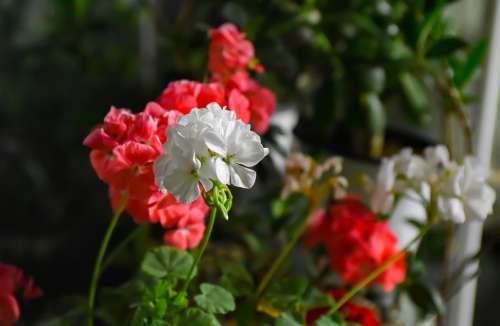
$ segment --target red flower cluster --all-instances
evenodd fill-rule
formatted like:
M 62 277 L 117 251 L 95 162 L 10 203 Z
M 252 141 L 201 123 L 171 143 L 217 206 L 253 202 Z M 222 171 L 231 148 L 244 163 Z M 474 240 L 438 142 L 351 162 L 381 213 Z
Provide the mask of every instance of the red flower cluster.
M 13 325 L 20 319 L 20 310 L 18 302 L 16 298 L 16 293 L 22 293 L 23 299 L 28 300 L 35 299 L 43 295 L 42 291 L 39 287 L 35 286 L 33 278 L 24 274 L 23 271 L 14 266 L 6 264 L 0 263 L 0 326 L 6 326 Z
M 397 245 L 397 238 L 390 229 L 386 222 L 378 220 L 374 214 L 357 197 L 349 196 L 333 203 L 326 212 L 321 210 L 312 218 L 304 243 L 309 247 L 319 244 L 323 244 L 329 253 L 332 269 L 339 273 L 344 282 L 353 285 L 360 281 L 398 252 Z M 390 291 L 399 283 L 404 281 L 406 273 L 406 261 L 404 256 L 389 267 L 371 283 L 381 285 L 385 291 Z
M 252 43 L 232 24 L 225 24 L 210 32 L 211 40 L 209 52 L 209 69 L 212 74 L 212 82 L 202 83 L 196 81 L 182 80 L 169 83 L 155 102 L 148 103 L 142 112 L 135 114 L 126 109 L 112 108 L 106 116 L 103 124 L 94 129 L 84 140 L 84 144 L 92 149 L 90 155 L 91 163 L 99 178 L 109 185 L 109 195 L 114 209 L 119 203 L 125 191 L 129 194 L 126 209 L 136 223 L 159 223 L 168 230 L 164 237 L 165 243 L 184 249 L 197 246 L 202 239 L 205 229 L 204 221 L 208 208 L 201 197 L 190 205 L 179 204 L 172 195 L 162 194 L 154 183 L 153 162 L 163 152 L 162 145 L 166 140 L 166 127 L 176 123 L 178 117 L 188 113 L 195 107 L 203 107 L 212 102 L 216 102 L 235 111 L 238 118 L 247 123 L 251 123 L 255 131 L 261 134 L 267 131 L 270 118 L 276 105 L 275 96 L 269 89 L 262 87 L 249 76 L 248 69 L 263 71 L 263 67 L 257 64 Z
M 208 66 L 210 71 L 215 74 L 224 75 L 231 75 L 238 71 L 244 70 L 249 68 L 263 73 L 264 67 L 260 65 L 255 57 L 255 52 L 253 44 L 245 38 L 244 33 L 240 32 L 234 24 L 226 23 L 217 28 L 210 31 L 211 42 L 209 48 L 209 61 Z
M 349 301 L 340 308 L 339 312 L 343 317 L 344 321 L 350 323 L 354 323 L 358 324 L 362 326 L 380 326 L 381 324 L 378 319 L 375 311 L 369 307 Z M 306 324 L 311 325 L 318 319 L 323 315 L 327 313 L 330 307 L 322 307 L 309 310 L 306 316 Z M 337 300 L 341 298 L 347 291 L 340 289 L 338 290 L 331 290 L 327 292 L 328 295 Z
M 190 205 L 179 204 L 172 195 L 162 193 L 154 183 L 153 162 L 163 151 L 161 146 L 166 140 L 166 128 L 175 123 L 177 119 L 183 113 L 173 110 L 167 111 L 155 102 L 149 102 L 143 112 L 135 114 L 125 109 L 119 109 L 112 107 L 104 119 L 104 123 L 93 130 L 84 141 L 85 145 L 92 148 L 90 155 L 91 163 L 99 178 L 109 185 L 109 195 L 114 209 L 118 205 L 125 191 L 129 194 L 126 210 L 132 217 L 136 223 L 159 223 L 168 230 L 164 238 L 166 243 L 184 249 L 197 246 L 203 236 L 205 228 L 204 219 L 208 209 L 201 198 Z

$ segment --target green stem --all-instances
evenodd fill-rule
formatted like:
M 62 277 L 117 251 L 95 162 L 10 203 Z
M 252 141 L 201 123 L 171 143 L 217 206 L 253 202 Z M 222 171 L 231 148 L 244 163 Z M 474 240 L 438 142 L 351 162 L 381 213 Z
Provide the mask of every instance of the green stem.
M 148 225 L 149 224 L 141 224 L 123 240 L 120 244 L 116 246 L 103 263 L 101 269 L 101 274 L 105 271 L 122 251 L 135 237 L 145 230 Z
M 123 211 L 124 211 L 128 198 L 128 194 L 124 193 L 118 205 L 118 206 L 111 219 L 111 221 L 107 229 L 97 256 L 90 286 L 87 310 L 87 326 L 93 326 L 93 320 L 95 297 L 98 283 L 101 272 L 101 266 L 112 234 Z
M 192 281 L 194 272 L 208 244 L 214 225 L 217 212 L 217 207 L 211 207 L 211 211 L 210 213 L 208 225 L 199 251 L 187 275 L 187 278 L 179 294 L 186 292 L 188 288 L 191 281 Z
M 263 277 L 257 289 L 257 298 L 260 298 L 268 286 L 273 277 L 290 253 L 293 248 L 301 237 L 305 232 L 307 228 L 308 224 L 309 218 L 315 210 L 314 206 L 311 205 L 306 212 L 307 216 L 303 218 L 301 225 L 296 229 L 292 236 L 287 243 L 278 256 L 275 260 L 270 268 Z
M 336 302 L 331 308 L 327 314 L 332 314 L 334 313 L 353 297 L 362 289 L 375 279 L 382 273 L 390 266 L 397 261 L 405 256 L 408 250 L 428 232 L 432 225 L 432 223 L 428 223 L 422 228 L 417 236 L 401 250 L 398 253 L 391 257 L 367 276 L 359 282 L 348 292 Z

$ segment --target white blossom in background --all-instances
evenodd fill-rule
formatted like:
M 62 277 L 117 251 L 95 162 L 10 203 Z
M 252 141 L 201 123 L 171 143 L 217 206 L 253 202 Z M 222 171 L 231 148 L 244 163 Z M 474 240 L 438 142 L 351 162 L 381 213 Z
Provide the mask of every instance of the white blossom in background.
M 396 178 L 395 163 L 395 159 L 385 158 L 382 161 L 377 178 L 376 188 L 375 188 L 371 202 L 372 210 L 377 213 L 388 214 L 392 209 L 394 202 L 394 189 Z
M 235 112 L 221 108 L 217 103 L 211 103 L 205 108 L 195 108 L 188 114 L 179 118 L 176 124 L 167 129 L 167 142 L 163 145 L 164 153 L 154 162 L 155 181 L 160 189 L 172 193 L 177 200 L 183 203 L 191 203 L 201 195 L 200 184 L 206 192 L 213 187 L 213 181 L 244 188 L 251 188 L 255 182 L 256 174 L 251 168 L 260 162 L 269 153 L 268 149 L 263 147 L 259 136 L 250 130 L 250 126 L 236 119 Z
M 377 179 L 377 184 L 372 199 L 372 209 L 377 213 L 397 215 L 399 220 L 405 214 L 412 219 L 417 204 L 423 208 L 427 207 L 431 199 L 431 189 L 433 189 L 439 217 L 444 220 L 450 220 L 456 223 L 462 223 L 467 220 L 484 220 L 491 212 L 495 197 L 495 192 L 487 183 L 488 172 L 474 157 L 466 157 L 462 166 L 450 160 L 447 148 L 442 145 L 426 148 L 423 156 L 413 154 L 411 149 L 405 148 L 398 154 L 382 160 Z M 412 200 L 412 205 L 397 205 L 394 198 L 400 198 L 399 202 Z M 412 207 L 407 213 L 403 212 L 403 207 Z
M 489 175 L 488 171 L 476 158 L 470 157 L 466 157 L 462 166 L 455 166 L 452 168 L 449 176 L 443 184 L 442 190 L 438 199 L 438 207 L 443 218 L 459 223 L 469 220 L 484 220 L 492 211 L 493 204 L 495 200 L 495 192 L 486 182 Z

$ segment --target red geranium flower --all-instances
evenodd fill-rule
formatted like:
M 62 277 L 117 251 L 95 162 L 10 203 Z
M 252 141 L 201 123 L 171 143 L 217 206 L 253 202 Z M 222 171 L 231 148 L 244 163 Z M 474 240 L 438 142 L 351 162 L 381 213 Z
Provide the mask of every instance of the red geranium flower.
M 24 274 L 22 270 L 14 266 L 2 263 L 0 263 L 0 326 L 8 326 L 13 325 L 20 319 L 20 311 L 18 302 L 16 296 L 18 293 L 22 295 L 25 300 L 35 299 L 43 295 L 43 291 L 39 287 L 35 286 L 32 278 Z
M 276 106 L 276 98 L 273 92 L 267 88 L 263 87 L 256 81 L 250 77 L 247 71 L 240 70 L 231 75 L 225 80 L 219 75 L 215 75 L 213 79 L 222 83 L 225 83 L 230 95 L 236 90 L 238 91 L 238 95 L 241 94 L 248 100 L 248 110 L 240 109 L 249 112 L 244 114 L 250 116 L 246 120 L 238 115 L 243 121 L 251 123 L 254 130 L 259 134 L 264 134 L 268 129 L 270 120 Z M 228 100 L 230 108 L 232 103 Z M 238 107 L 233 108 L 238 112 Z
M 351 323 L 356 323 L 362 326 L 380 326 L 381 324 L 379 320 L 375 311 L 371 308 L 367 306 L 360 304 L 355 303 L 352 301 L 348 301 L 339 309 L 338 313 L 343 317 L 344 321 Z M 330 308 L 328 307 L 322 307 L 309 310 L 306 316 L 306 324 L 311 325 L 322 316 L 327 313 Z M 342 289 L 338 290 L 331 290 L 327 292 L 328 295 L 337 300 L 341 298 L 346 292 L 345 290 Z
M 176 228 L 166 232 L 164 236 L 164 242 L 169 245 L 172 245 L 180 249 L 184 250 L 188 248 L 192 248 L 197 246 L 201 241 L 203 237 L 205 230 L 204 218 L 206 214 L 203 213 L 195 209 L 195 211 L 183 216 L 179 221 Z
M 222 106 L 225 106 L 225 90 L 223 85 L 217 82 L 207 83 L 200 83 L 195 81 L 185 80 L 180 80 L 178 81 L 170 82 L 159 97 L 157 101 L 165 110 L 177 110 L 183 114 L 187 114 L 194 108 L 203 107 L 212 102 L 215 102 Z
M 332 269 L 338 273 L 344 282 L 353 285 L 360 281 L 382 264 L 398 252 L 397 245 L 397 238 L 390 229 L 387 223 L 376 219 L 375 215 L 357 198 L 350 196 L 333 203 L 327 212 L 318 212 L 311 220 L 310 226 L 305 238 L 305 244 L 310 247 L 322 243 L 326 248 L 329 254 Z M 406 273 L 406 265 L 405 256 L 389 267 L 370 284 L 380 284 L 385 291 L 391 291 L 395 285 L 404 281 Z
M 209 48 L 209 58 L 208 69 L 214 74 L 228 75 L 237 70 L 246 69 L 254 58 L 254 48 L 252 43 L 246 39 L 244 33 L 240 32 L 234 24 L 229 23 L 225 23 L 218 28 L 210 30 L 210 36 L 211 40 Z
M 94 129 L 83 143 L 92 148 L 90 155 L 91 163 L 100 179 L 109 184 L 109 196 L 113 209 L 116 209 L 124 193 L 128 192 L 128 198 L 125 209 L 136 223 L 159 223 L 168 230 L 164 238 L 166 243 L 182 249 L 191 248 L 197 246 L 203 237 L 204 227 L 204 219 L 208 209 L 201 197 L 190 205 L 179 204 L 172 195 L 164 194 L 160 192 L 154 181 L 153 162 L 163 151 L 161 144 L 166 141 L 166 129 L 171 125 L 175 124 L 178 118 L 183 114 L 176 110 L 167 110 L 155 102 L 149 102 L 142 113 L 134 114 L 127 110 L 111 108 L 102 125 Z M 181 82 L 181 87 L 187 88 L 192 87 L 197 88 L 195 92 L 198 100 L 210 102 L 215 99 L 211 95 L 218 93 L 225 94 L 222 86 L 216 83 L 196 85 L 192 83 Z

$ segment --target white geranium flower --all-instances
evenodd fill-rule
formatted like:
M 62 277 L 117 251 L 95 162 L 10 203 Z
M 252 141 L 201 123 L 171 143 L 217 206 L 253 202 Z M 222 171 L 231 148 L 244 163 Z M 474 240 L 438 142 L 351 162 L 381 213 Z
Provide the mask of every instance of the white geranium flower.
M 433 147 L 427 147 L 424 152 L 426 167 L 424 172 L 427 178 L 434 181 L 450 166 L 449 155 L 448 149 L 443 145 L 438 145 Z
M 440 208 L 440 212 L 445 219 L 450 219 L 458 223 L 464 222 L 466 220 L 484 220 L 492 211 L 492 207 L 495 200 L 495 192 L 486 182 L 489 173 L 485 167 L 481 165 L 479 161 L 472 157 L 466 157 L 463 166 L 456 167 L 451 171 L 451 175 L 445 183 L 444 183 L 440 200 L 443 204 Z
M 250 130 L 250 126 L 246 125 L 239 121 L 233 121 L 227 125 L 224 136 L 226 147 L 224 155 L 229 171 L 231 184 L 238 187 L 247 188 L 252 187 L 255 181 L 256 175 L 255 171 L 249 168 L 254 166 L 270 153 L 268 149 L 263 147 L 259 136 Z
M 398 249 L 402 249 L 416 237 L 420 230 L 407 221 L 412 220 L 424 224 L 427 218 L 426 207 L 426 203 L 430 195 L 428 192 L 427 185 L 422 185 L 423 196 L 412 189 L 406 191 L 401 197 L 395 205 L 389 219 L 389 227 L 396 233 L 398 240 Z M 418 243 L 415 243 L 410 250 L 414 251 L 418 248 Z
M 393 190 L 395 183 L 396 178 L 395 167 L 395 162 L 393 159 L 383 158 L 377 177 L 377 181 L 373 196 L 371 202 L 371 206 L 373 211 L 377 213 L 388 214 L 392 209 L 394 202 L 394 197 Z
M 394 156 L 393 158 L 395 162 L 395 169 L 397 174 L 401 174 L 403 176 L 407 179 L 412 180 L 410 179 L 418 180 L 422 178 L 424 174 L 423 168 L 425 164 L 421 157 L 414 155 L 411 148 L 403 148 L 400 153 Z
M 443 220 L 450 220 L 456 223 L 461 223 L 465 222 L 466 218 L 463 203 L 460 199 L 452 197 L 447 197 L 439 196 L 437 201 L 439 214 Z
M 174 158 L 164 155 L 157 159 L 154 164 L 155 180 L 161 190 L 171 192 L 178 201 L 185 203 L 191 203 L 201 195 L 200 183 L 206 192 L 212 188 L 212 182 L 207 178 L 199 173 L 201 163 L 193 151 L 190 155 L 183 155 L 174 149 L 171 152 Z
M 248 188 L 252 187 L 256 178 L 256 173 L 251 168 L 261 161 L 269 153 L 268 149 L 263 147 L 259 136 L 250 130 L 250 126 L 236 119 L 235 112 L 221 108 L 217 103 L 211 103 L 205 108 L 195 108 L 188 114 L 179 118 L 176 125 L 169 127 L 167 131 L 167 142 L 164 146 L 165 152 L 155 163 L 155 177 L 157 185 L 163 190 L 171 192 L 180 202 L 189 203 L 196 199 L 201 193 L 200 183 L 206 191 L 211 189 L 214 181 L 239 187 Z
M 394 208 L 394 193 L 401 194 L 403 199 L 407 194 L 419 195 L 425 208 L 431 201 L 431 188 L 433 199 L 437 205 L 437 212 L 440 218 L 458 223 L 475 219 L 483 220 L 491 213 L 493 203 L 495 199 L 495 192 L 486 182 L 488 171 L 475 159 L 471 157 L 466 158 L 463 165 L 459 165 L 455 162 L 450 161 L 447 148 L 442 145 L 426 148 L 423 157 L 413 154 L 411 149 L 403 149 L 400 153 L 382 161 L 377 181 L 377 185 L 372 200 L 372 207 L 375 212 L 388 213 Z M 402 215 L 402 209 L 398 208 L 398 215 Z M 408 218 L 412 218 L 409 211 Z

